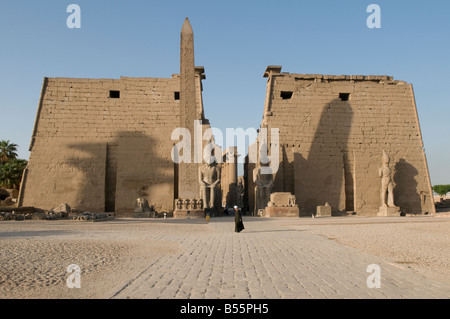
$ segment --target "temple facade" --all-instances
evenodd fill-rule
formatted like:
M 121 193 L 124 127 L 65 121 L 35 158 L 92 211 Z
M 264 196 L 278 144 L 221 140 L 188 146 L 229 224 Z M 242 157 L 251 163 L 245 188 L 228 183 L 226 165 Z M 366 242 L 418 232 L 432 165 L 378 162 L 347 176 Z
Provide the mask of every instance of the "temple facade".
M 389 153 L 392 184 L 393 206 L 399 207 L 401 214 L 430 214 L 435 212 L 433 196 L 412 85 L 386 76 L 298 74 L 281 72 L 281 66 L 268 66 L 264 73 L 267 83 L 266 99 L 261 127 L 270 131 L 273 127 L 279 130 L 279 139 L 276 146 L 279 154 L 279 168 L 273 175 L 272 192 L 283 192 L 295 195 L 301 215 L 309 216 L 316 213 L 317 207 L 329 204 L 334 215 L 356 213 L 360 215 L 377 215 L 383 205 L 381 198 L 382 178 L 378 175 L 384 152 Z M 246 168 L 247 194 L 250 212 L 256 212 L 259 208 L 255 202 L 255 181 L 252 174 L 257 164 L 247 161 Z
M 339 215 L 354 213 L 361 215 L 431 214 L 435 212 L 434 203 L 412 85 L 386 76 L 295 74 L 281 72 L 281 66 L 269 66 L 263 74 L 267 81 L 266 96 L 259 136 L 251 149 L 266 147 L 271 164 L 263 163 L 259 150 L 254 162 L 247 154 L 243 177 L 237 174 L 238 153 L 236 147 L 224 151 L 214 143 L 214 136 L 206 134 L 211 127 L 205 115 L 202 94 L 202 82 L 205 78 L 204 67 L 195 67 L 194 50 L 194 33 L 187 17 L 180 34 L 180 73 L 167 78 L 140 78 L 124 77 L 114 79 L 44 78 L 29 150 L 31 154 L 24 174 L 18 201 L 19 206 L 31 206 L 47 210 L 65 203 L 76 209 L 88 211 L 115 212 L 117 216 L 131 216 L 134 208 L 152 206 L 155 211 L 173 212 L 173 217 L 204 216 L 206 211 L 223 211 L 223 207 L 238 205 L 253 214 L 264 216 L 309 216 L 319 211 Z M 209 145 L 214 145 L 208 152 L 216 160 L 210 163 L 203 150 Z M 270 134 L 262 139 L 263 130 L 279 132 L 275 141 Z

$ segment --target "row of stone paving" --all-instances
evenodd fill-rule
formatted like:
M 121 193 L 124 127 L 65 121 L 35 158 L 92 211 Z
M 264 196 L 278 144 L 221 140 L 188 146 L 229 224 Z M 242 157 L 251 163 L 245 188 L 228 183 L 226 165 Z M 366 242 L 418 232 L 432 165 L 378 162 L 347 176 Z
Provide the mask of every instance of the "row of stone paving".
M 279 225 L 276 221 L 248 217 L 245 222 L 246 228 L 242 233 L 234 233 L 233 218 L 211 218 L 211 223 L 207 225 L 208 231 L 186 235 L 180 243 L 182 247 L 180 252 L 161 257 L 114 294 L 114 298 L 236 298 L 242 299 L 267 298 L 275 299 L 280 298 L 445 298 L 450 296 L 450 287 L 445 284 L 429 280 L 407 268 L 386 261 L 379 257 L 365 254 L 353 248 L 347 247 L 316 234 Z M 380 266 L 380 288 L 368 288 L 368 281 L 373 272 L 367 272 L 370 265 Z

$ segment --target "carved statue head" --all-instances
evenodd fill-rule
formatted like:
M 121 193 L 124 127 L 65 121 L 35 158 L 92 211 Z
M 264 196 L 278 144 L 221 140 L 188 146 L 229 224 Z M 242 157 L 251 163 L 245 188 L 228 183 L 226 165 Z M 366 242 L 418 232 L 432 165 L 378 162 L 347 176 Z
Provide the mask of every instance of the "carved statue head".
M 260 146 L 259 154 L 258 163 L 260 166 L 269 166 L 270 160 L 269 156 L 268 155 L 268 147 L 266 142 L 263 142 Z
M 215 157 L 211 155 L 204 155 L 202 161 L 203 165 L 212 166 L 214 163 Z
M 390 162 L 390 158 L 387 152 L 383 150 L 382 163 L 386 165 L 388 165 Z
M 217 159 L 215 157 L 215 150 L 216 146 L 214 142 L 211 141 L 211 139 L 209 139 L 207 145 L 205 146 L 203 150 L 202 163 L 205 165 L 211 166 L 215 164 L 217 161 Z
M 141 208 L 145 208 L 146 204 L 147 204 L 147 200 L 144 198 L 137 198 L 136 201 L 136 206 L 140 207 Z

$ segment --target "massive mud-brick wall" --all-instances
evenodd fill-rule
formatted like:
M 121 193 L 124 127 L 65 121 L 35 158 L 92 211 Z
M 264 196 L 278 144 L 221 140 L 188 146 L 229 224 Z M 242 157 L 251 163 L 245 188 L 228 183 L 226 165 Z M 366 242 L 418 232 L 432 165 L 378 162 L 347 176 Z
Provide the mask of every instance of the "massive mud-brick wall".
M 395 203 L 405 214 L 416 214 L 431 213 L 435 211 L 426 159 L 421 134 L 412 85 L 401 81 L 395 81 L 390 76 L 348 76 L 316 75 L 280 73 L 282 67 L 268 67 L 264 76 L 268 78 L 266 100 L 262 127 L 280 128 L 280 168 L 274 176 L 274 192 L 280 191 L 291 192 L 296 195 L 302 215 L 310 215 L 315 212 L 317 206 L 328 202 L 335 212 L 354 211 L 362 215 L 375 215 L 381 203 L 380 198 L 381 181 L 378 175 L 383 149 L 390 155 L 394 184 Z
M 74 208 L 93 211 L 115 211 L 119 213 L 132 213 L 136 197 L 144 197 L 158 210 L 172 210 L 176 183 L 175 168 L 171 156 L 171 150 L 174 143 L 171 139 L 172 130 L 180 125 L 180 75 L 173 75 L 172 78 L 143 78 L 97 79 L 45 78 L 43 85 L 30 148 L 31 153 L 21 192 L 20 204 L 24 206 L 33 206 L 45 209 L 49 209 L 65 202 Z M 198 113 L 203 113 L 201 102 L 201 73 L 197 72 L 195 81 L 198 99 Z

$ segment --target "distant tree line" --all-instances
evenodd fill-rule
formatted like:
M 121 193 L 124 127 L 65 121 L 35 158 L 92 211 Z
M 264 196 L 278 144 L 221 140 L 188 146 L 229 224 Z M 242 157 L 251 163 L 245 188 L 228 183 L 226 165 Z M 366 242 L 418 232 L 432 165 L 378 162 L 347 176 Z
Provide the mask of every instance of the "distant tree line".
M 432 187 L 433 191 L 440 195 L 441 197 L 445 196 L 449 191 L 450 193 L 450 185 L 436 185 Z
M 9 189 L 14 188 L 19 189 L 22 178 L 23 172 L 28 163 L 26 160 L 17 158 L 17 144 L 12 143 L 8 140 L 0 140 L 0 187 Z

